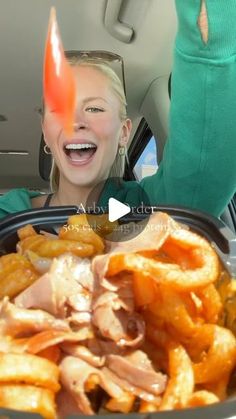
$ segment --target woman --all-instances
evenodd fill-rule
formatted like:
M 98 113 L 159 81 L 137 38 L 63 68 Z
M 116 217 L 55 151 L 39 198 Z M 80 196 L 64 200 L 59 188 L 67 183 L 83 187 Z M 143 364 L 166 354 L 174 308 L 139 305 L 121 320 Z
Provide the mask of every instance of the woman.
M 236 43 L 233 29 L 236 19 L 235 0 L 220 0 L 213 2 L 208 0 L 206 13 L 205 2 L 193 0 L 184 1 L 176 0 L 179 23 L 175 52 L 175 59 L 172 77 L 172 98 L 171 105 L 169 139 L 166 145 L 162 162 L 156 174 L 142 180 L 141 184 L 152 205 L 165 204 L 183 205 L 208 212 L 216 216 L 220 215 L 236 190 L 236 127 L 235 123 L 236 101 L 236 68 L 235 57 Z M 54 160 L 51 182 L 53 187 L 53 194 L 49 205 L 85 205 L 90 192 L 98 182 L 106 180 L 112 174 L 117 176 L 122 174 L 120 170 L 131 128 L 131 121 L 127 118 L 124 94 L 117 79 L 106 66 L 102 68 L 99 64 L 82 62 L 73 66 L 79 86 L 74 132 L 72 138 L 66 138 L 52 108 L 46 109 L 43 121 L 43 130 L 46 142 L 52 153 Z M 132 205 L 138 205 L 145 200 L 135 182 L 118 183 L 107 181 L 103 192 L 99 191 L 93 199 L 101 205 L 106 205 L 109 195 Z M 0 199 L 0 217 L 12 212 L 45 206 L 45 196 L 30 193 L 23 189 L 11 191 Z
M 54 158 L 53 166 L 51 174 L 51 187 L 54 192 L 50 201 L 50 205 L 86 205 L 88 195 L 93 187 L 112 176 L 123 176 L 125 149 L 131 129 L 131 123 L 126 114 L 126 101 L 123 88 L 120 80 L 114 71 L 110 68 L 108 64 L 97 59 L 86 58 L 70 60 L 78 86 L 75 121 L 72 134 L 69 138 L 62 129 L 60 121 L 54 111 L 46 107 L 43 118 L 43 130 L 46 143 Z M 43 206 L 43 197 L 32 199 L 33 206 Z M 95 198 L 96 203 L 99 198 L 99 193 Z M 111 171 L 112 164 L 114 169 Z

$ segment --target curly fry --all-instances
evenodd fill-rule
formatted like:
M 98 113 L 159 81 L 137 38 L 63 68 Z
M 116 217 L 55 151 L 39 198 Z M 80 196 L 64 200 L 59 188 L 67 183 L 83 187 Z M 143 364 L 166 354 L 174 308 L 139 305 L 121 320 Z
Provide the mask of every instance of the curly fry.
M 184 337 L 191 337 L 198 329 L 201 323 L 201 319 L 192 318 L 189 312 L 189 306 L 192 302 L 188 295 L 183 294 L 179 294 L 171 289 L 171 287 L 167 287 L 160 285 L 160 292 L 161 298 L 160 300 L 148 305 L 148 309 L 158 318 L 160 318 L 164 321 L 167 326 L 171 325 L 173 330 L 177 333 L 180 341 L 182 341 Z M 191 307 L 192 311 L 194 309 Z
M 153 343 L 157 345 L 157 347 L 162 347 L 160 348 L 166 349 L 169 347 L 173 340 L 169 335 L 167 331 L 163 329 L 159 328 L 159 330 L 155 325 L 148 323 L 146 325 L 146 337 Z
M 86 215 L 88 214 L 75 214 L 77 215 L 70 216 L 68 220 L 68 224 L 74 226 L 87 226 L 89 225 L 95 231 L 97 231 L 104 237 L 113 232 L 114 228 L 118 226 L 118 222 L 110 222 L 109 219 L 108 214 L 104 214 L 98 215 L 92 214 Z
M 59 239 L 79 242 L 84 244 L 88 244 L 93 246 L 95 250 L 94 254 L 98 254 L 103 253 L 104 249 L 104 244 L 102 240 L 99 236 L 94 233 L 92 229 L 88 227 L 89 228 L 87 228 L 83 230 L 82 228 L 78 230 L 74 231 L 69 230 L 63 230 L 61 229 L 59 233 Z
M 109 410 L 115 412 L 127 413 L 131 412 L 133 406 L 134 400 L 135 402 L 135 396 L 132 394 L 127 392 L 123 392 L 125 393 L 118 399 L 114 398 L 112 398 L 106 403 L 105 407 Z
M 84 384 L 85 390 L 86 392 L 90 392 L 96 389 L 100 383 L 100 380 L 98 375 L 94 373 L 95 374 L 91 374 L 87 379 Z
M 72 240 L 68 240 L 52 239 L 47 237 L 43 235 L 35 235 L 33 236 L 27 237 L 18 243 L 17 247 L 17 251 L 22 254 L 25 254 L 28 250 L 35 252 L 38 256 L 51 258 L 59 256 L 65 253 L 70 252 L 77 256 L 82 257 L 91 257 L 95 253 L 93 245 L 79 242 Z
M 17 252 L 24 255 L 28 249 L 35 252 L 39 245 L 40 245 L 45 242 L 46 237 L 43 235 L 39 234 L 35 234 L 35 235 L 28 236 L 24 238 L 17 243 Z
M 194 393 L 192 395 L 189 399 L 186 407 L 195 407 L 207 405 L 219 402 L 219 398 L 213 393 L 212 393 L 208 391 L 202 390 Z
M 87 220 L 81 219 L 81 215 L 76 215 L 69 218 L 67 225 L 63 226 L 59 231 L 59 238 L 64 240 L 68 240 L 75 241 L 86 244 L 89 244 L 93 246 L 96 254 L 101 254 L 104 250 L 104 242 L 100 236 L 96 234 L 89 224 L 88 224 Z
M 142 256 L 138 254 L 115 254 L 110 256 L 106 276 L 111 277 L 123 271 L 136 272 L 143 272 L 143 274 L 152 278 L 159 284 L 164 284 L 173 287 L 173 289 L 181 291 L 193 291 L 214 282 L 217 278 L 218 274 L 218 257 L 210 245 L 209 245 L 202 249 L 196 249 L 194 253 L 198 253 L 199 263 L 199 267 L 195 269 L 183 269 L 179 266 L 180 265 L 160 262 Z
M 200 362 L 193 365 L 195 380 L 196 383 L 210 383 L 219 380 L 225 375 L 230 373 L 236 364 L 236 339 L 230 331 L 224 328 L 215 325 L 205 324 L 200 330 L 199 334 L 194 339 L 203 339 L 205 344 L 205 348 L 209 348 L 208 352 Z
M 153 302 L 157 299 L 157 285 L 152 278 L 150 278 L 144 275 L 143 276 L 141 272 L 137 273 L 134 273 L 133 278 L 133 287 L 135 303 L 136 303 L 137 307 L 152 303 Z
M 30 262 L 22 255 L 12 253 L 12 254 L 5 255 L 0 258 L 0 298 L 7 296 L 10 298 L 14 297 L 38 279 L 39 275 Z
M 82 257 L 89 257 L 93 255 L 94 255 L 94 248 L 92 245 L 78 242 L 70 240 L 57 240 L 59 239 L 54 240 L 50 239 L 51 240 L 45 240 L 45 244 L 44 242 L 37 250 L 38 255 L 44 257 L 56 257 L 65 253 L 70 252 L 77 256 Z
M 186 407 L 189 399 L 192 394 L 194 387 L 194 376 L 191 361 L 185 349 L 180 345 L 178 346 L 176 345 L 169 350 L 169 374 L 170 378 L 160 406 L 159 410 L 170 410 L 176 408 L 181 408 Z
M 20 240 L 22 240 L 28 237 L 32 236 L 37 235 L 37 233 L 31 224 L 29 224 L 17 230 L 17 233 Z
M 161 398 L 160 397 L 160 402 L 159 404 L 145 401 L 146 400 L 141 400 L 140 403 L 139 413 L 148 413 L 155 412 L 159 410 L 159 407 L 161 402 Z
M 196 294 L 200 299 L 202 303 L 203 309 L 203 314 L 207 323 L 217 323 L 221 312 L 222 310 L 222 304 L 220 296 L 218 292 L 213 284 L 209 284 L 208 286 L 196 292 Z
M 51 390 L 30 385 L 18 384 L 4 384 L 0 386 L 0 407 L 10 409 L 28 412 L 41 414 L 45 419 L 55 419 L 56 417 L 54 394 Z
M 32 268 L 33 270 L 33 267 L 25 257 L 16 253 L 9 253 L 11 254 L 4 255 L 0 257 L 0 280 L 4 278 L 4 277 L 12 272 L 16 269 L 20 267 L 22 267 L 28 269 Z
M 49 388 L 56 393 L 60 388 L 60 386 L 58 382 L 59 378 L 59 367 L 52 362 L 48 360 L 35 355 L 27 354 L 13 354 L 0 354 L 0 384 L 8 382 L 14 383 L 18 383 L 22 382 L 28 384 L 33 384 L 36 382 L 38 386 Z
M 215 394 L 219 400 L 220 401 L 224 401 L 227 397 L 227 389 L 230 377 L 230 375 L 231 374 L 227 373 L 219 380 L 216 382 L 210 383 L 206 383 L 204 386 L 206 390 L 210 392 Z

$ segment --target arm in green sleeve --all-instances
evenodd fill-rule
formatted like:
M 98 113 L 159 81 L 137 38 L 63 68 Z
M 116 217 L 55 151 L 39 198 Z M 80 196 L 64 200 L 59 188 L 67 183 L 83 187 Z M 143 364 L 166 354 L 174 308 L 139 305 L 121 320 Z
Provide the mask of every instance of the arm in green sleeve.
M 169 127 L 169 138 L 166 145 L 162 162 L 155 178 L 156 199 L 161 203 L 187 206 L 196 209 L 206 211 L 216 216 L 220 215 L 231 198 L 236 191 L 236 25 L 236 9 L 235 0 L 206 0 L 209 30 L 207 45 L 202 41 L 200 30 L 197 23 L 201 4 L 201 0 L 176 0 L 176 5 L 179 22 L 179 26 L 174 54 L 174 64 L 172 76 L 172 91 Z
M 5 213 L 7 212 L 1 209 L 0 210 L 0 223 L 8 214 L 9 213 Z

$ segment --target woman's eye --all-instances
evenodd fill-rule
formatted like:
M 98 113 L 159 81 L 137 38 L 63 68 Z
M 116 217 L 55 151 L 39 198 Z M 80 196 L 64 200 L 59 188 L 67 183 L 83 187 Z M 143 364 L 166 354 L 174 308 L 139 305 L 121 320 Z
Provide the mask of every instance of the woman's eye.
M 104 112 L 104 109 L 98 107 L 94 107 L 90 106 L 92 107 L 88 107 L 87 106 L 86 111 L 93 113 Z

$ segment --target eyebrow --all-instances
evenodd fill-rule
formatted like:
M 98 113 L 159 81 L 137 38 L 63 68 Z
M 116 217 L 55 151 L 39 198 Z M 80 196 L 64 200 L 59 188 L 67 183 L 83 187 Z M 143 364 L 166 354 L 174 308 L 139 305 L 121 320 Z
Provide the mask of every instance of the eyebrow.
M 93 96 L 95 97 L 89 97 L 84 99 L 83 102 L 85 104 L 91 101 L 96 100 L 101 100 L 105 102 L 106 103 L 108 103 L 107 100 L 102 97 L 98 96 Z

